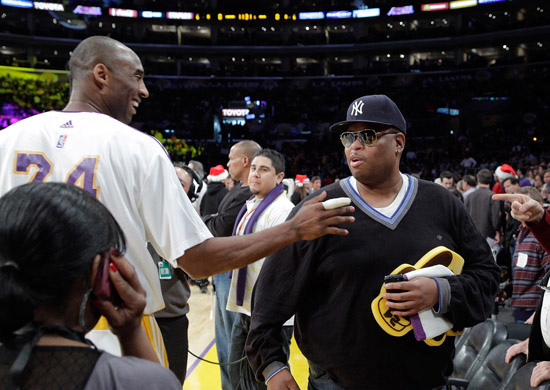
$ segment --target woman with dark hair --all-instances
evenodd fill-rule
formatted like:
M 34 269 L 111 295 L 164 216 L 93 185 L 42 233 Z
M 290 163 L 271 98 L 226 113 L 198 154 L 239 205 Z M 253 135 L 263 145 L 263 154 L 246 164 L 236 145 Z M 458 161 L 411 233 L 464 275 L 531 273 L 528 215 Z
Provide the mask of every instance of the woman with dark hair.
M 89 193 L 73 185 L 58 183 L 33 183 L 14 188 L 0 199 L 0 311 L 0 388 L 110 389 L 115 388 L 150 389 L 181 389 L 181 385 L 173 374 L 161 366 L 141 324 L 141 319 L 146 302 L 145 293 L 132 266 L 122 255 L 126 248 L 125 237 L 119 225 L 106 208 Z M 83 335 L 97 323 L 101 315 L 105 316 L 112 330 L 118 337 L 124 357 L 117 357 L 98 350 Z M 105 271 L 104 283 L 98 286 L 96 277 Z M 116 293 L 100 294 L 110 290 L 109 282 Z M 102 259 L 109 262 L 104 269 L 100 264 Z M 111 297 L 118 294 L 118 300 Z

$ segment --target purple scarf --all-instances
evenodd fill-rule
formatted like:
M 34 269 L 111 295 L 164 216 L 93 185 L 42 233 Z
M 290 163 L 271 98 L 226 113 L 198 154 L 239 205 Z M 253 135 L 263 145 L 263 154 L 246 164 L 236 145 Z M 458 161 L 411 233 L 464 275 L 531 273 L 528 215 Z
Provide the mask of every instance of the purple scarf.
M 265 209 L 279 196 L 285 191 L 282 182 L 274 188 L 260 203 L 253 212 L 244 230 L 243 235 L 251 234 L 257 221 Z M 247 266 L 241 267 L 238 272 L 236 298 L 236 302 L 238 306 L 243 306 L 247 271 Z M 241 209 L 236 219 L 234 226 L 232 236 L 236 235 L 237 228 L 247 209 L 246 202 Z M 249 200 L 254 199 L 253 195 Z

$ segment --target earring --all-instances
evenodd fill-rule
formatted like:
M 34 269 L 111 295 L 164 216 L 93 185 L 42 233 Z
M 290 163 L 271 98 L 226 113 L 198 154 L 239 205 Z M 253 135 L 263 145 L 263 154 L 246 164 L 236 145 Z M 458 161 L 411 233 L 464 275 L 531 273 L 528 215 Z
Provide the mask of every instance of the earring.
M 84 333 L 88 333 L 94 327 L 89 327 L 86 325 L 84 315 L 85 317 L 85 312 L 89 298 L 90 294 L 92 293 L 92 289 L 90 288 L 84 295 L 80 306 L 79 315 L 79 324 L 81 328 L 82 328 Z

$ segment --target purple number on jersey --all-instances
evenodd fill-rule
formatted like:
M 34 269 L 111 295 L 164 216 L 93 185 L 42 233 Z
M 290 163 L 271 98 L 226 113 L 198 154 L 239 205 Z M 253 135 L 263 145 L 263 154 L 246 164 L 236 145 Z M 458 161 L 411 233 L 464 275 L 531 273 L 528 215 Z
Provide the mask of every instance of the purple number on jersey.
M 85 156 L 69 173 L 65 181 L 70 184 L 73 184 L 89 192 L 99 200 L 99 188 L 96 184 L 96 175 L 99 158 L 98 156 Z
M 30 174 L 30 171 L 34 166 L 35 170 L 29 182 L 44 182 L 52 173 L 53 169 L 53 165 L 49 159 L 41 152 L 16 152 L 15 161 L 14 173 L 19 174 Z M 99 197 L 99 187 L 96 183 L 96 176 L 99 160 L 99 156 L 85 156 L 68 174 L 64 182 L 75 185 L 85 190 L 90 193 L 98 199 Z
M 32 167 L 36 169 L 29 182 L 43 182 L 52 174 L 52 163 L 45 155 L 39 152 L 16 152 L 15 164 L 15 168 L 14 172 L 17 174 L 29 174 Z

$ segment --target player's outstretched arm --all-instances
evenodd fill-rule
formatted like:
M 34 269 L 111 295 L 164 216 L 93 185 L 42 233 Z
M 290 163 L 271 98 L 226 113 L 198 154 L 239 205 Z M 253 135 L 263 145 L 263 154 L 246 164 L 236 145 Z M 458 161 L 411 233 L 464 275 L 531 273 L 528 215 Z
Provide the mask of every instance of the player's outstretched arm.
M 348 215 L 355 211 L 354 207 L 348 206 L 326 210 L 322 203 L 326 196 L 326 191 L 304 203 L 294 217 L 279 225 L 253 234 L 243 236 L 223 237 L 212 238 L 187 250 L 178 260 L 179 265 L 192 277 L 196 279 L 203 278 L 226 271 L 240 268 L 277 251 L 288 245 L 301 240 L 312 240 L 328 234 L 341 235 L 348 235 L 348 230 L 336 226 L 354 222 L 354 217 Z

